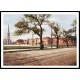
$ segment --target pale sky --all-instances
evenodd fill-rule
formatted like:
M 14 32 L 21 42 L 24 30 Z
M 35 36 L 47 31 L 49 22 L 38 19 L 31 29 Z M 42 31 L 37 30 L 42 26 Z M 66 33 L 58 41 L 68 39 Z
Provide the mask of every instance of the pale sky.
M 8 25 L 9 23 L 10 33 L 10 37 L 12 41 L 14 41 L 18 39 L 26 39 L 24 40 L 32 38 L 32 33 L 28 34 L 26 34 L 19 36 L 14 36 L 13 34 L 15 31 L 15 25 L 21 18 L 22 16 L 23 18 L 23 14 L 3 14 L 3 38 L 7 38 Z M 71 28 L 71 25 L 72 21 L 78 16 L 75 14 L 69 14 L 65 13 L 67 14 L 52 14 L 51 18 L 50 19 L 59 23 L 62 27 L 62 28 L 67 29 Z M 46 25 L 41 26 L 45 29 L 45 32 L 43 33 L 43 37 L 50 37 L 51 32 L 50 34 L 51 30 L 50 27 Z M 37 37 L 38 38 L 37 34 L 36 36 L 35 34 L 34 37 L 35 39 Z

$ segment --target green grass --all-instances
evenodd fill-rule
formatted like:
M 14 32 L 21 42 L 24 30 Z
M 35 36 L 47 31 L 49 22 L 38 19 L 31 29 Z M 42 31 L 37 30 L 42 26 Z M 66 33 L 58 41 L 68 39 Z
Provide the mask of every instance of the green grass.
M 16 46 L 12 45 L 14 46 L 3 46 L 4 51 L 5 50 L 16 49 L 31 49 L 40 48 L 39 45 L 29 46 Z M 44 45 L 45 49 L 47 47 L 52 47 L 49 45 Z M 67 47 L 65 45 L 63 46 L 59 46 L 59 48 L 62 48 Z M 57 47 L 55 46 L 53 45 L 53 47 Z
M 38 48 L 40 47 L 30 46 L 3 46 L 4 51 L 5 50 L 14 49 L 29 49 L 34 48 Z

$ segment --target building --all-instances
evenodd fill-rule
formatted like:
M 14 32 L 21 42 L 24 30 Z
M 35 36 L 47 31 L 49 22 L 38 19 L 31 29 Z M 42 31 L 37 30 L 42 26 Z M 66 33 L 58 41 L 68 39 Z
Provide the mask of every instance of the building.
M 9 24 L 8 27 L 7 38 L 5 38 L 3 39 L 3 43 L 4 45 L 8 45 L 12 44 L 10 37 L 10 35 Z
M 31 39 L 23 40 L 23 43 L 29 45 L 36 45 L 40 44 L 40 38 L 33 38 L 35 39 Z M 42 38 L 43 43 L 45 44 L 43 45 L 51 45 L 51 38 L 49 37 L 46 37 Z M 63 45 L 62 46 L 67 44 L 66 41 L 66 39 L 64 38 L 59 38 L 59 45 Z M 68 44 L 71 45 L 76 44 L 74 43 L 75 41 L 71 38 L 69 39 L 68 40 Z M 52 38 L 52 45 L 56 45 L 57 43 L 57 39 L 56 38 Z
M 4 45 L 7 44 L 7 39 L 5 38 L 4 37 L 3 42 Z

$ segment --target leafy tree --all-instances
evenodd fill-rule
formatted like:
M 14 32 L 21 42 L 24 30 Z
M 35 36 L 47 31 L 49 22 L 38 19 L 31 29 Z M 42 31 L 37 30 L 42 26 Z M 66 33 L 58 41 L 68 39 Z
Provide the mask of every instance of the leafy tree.
M 75 31 L 75 39 L 74 37 L 75 44 L 76 46 L 76 31 L 77 23 L 77 19 L 75 18 L 72 23 L 71 26 L 73 26 L 72 30 L 73 34 Z
M 22 39 L 20 39 L 18 40 L 17 41 L 19 45 L 21 44 L 24 44 L 24 41 Z
M 15 34 L 19 35 L 27 33 L 30 33 L 31 31 L 36 34 L 40 37 L 40 49 L 43 49 L 42 44 L 42 36 L 44 29 L 42 27 L 43 24 L 47 22 L 47 21 L 50 16 L 50 14 L 24 14 L 24 17 L 22 21 L 20 21 L 14 25 L 17 27 L 17 31 L 15 31 Z
M 56 49 L 57 48 L 59 48 L 59 37 L 61 36 L 62 32 L 60 30 L 60 25 L 58 23 L 52 22 L 53 23 L 49 22 L 49 25 L 54 31 L 53 35 L 56 37 L 57 41 Z
M 73 25 L 73 30 L 72 28 L 73 32 L 75 32 L 75 37 L 76 35 L 76 29 L 77 23 L 77 19 L 74 19 L 71 25 L 72 27 Z
M 71 31 L 73 30 L 70 29 L 68 30 L 63 30 L 63 36 L 65 39 L 67 47 L 69 47 L 68 40 L 73 38 L 72 37 L 71 35 L 72 35 Z

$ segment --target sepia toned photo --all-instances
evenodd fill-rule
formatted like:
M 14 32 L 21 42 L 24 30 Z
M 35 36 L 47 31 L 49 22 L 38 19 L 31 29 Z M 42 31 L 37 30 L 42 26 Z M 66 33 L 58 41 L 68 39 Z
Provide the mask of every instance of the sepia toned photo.
M 1 15 L 1 52 L 1 68 L 78 68 L 79 66 L 79 51 L 78 53 L 79 47 L 79 12 L 2 12 Z

